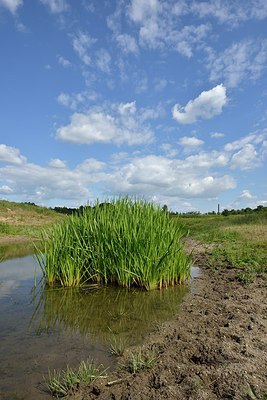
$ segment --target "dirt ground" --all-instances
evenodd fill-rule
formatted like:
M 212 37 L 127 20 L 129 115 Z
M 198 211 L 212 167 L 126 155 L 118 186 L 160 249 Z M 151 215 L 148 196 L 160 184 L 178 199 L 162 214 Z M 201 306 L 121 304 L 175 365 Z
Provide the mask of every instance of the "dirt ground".
M 0 246 L 8 245 L 12 244 L 29 243 L 31 240 L 32 239 L 28 236 L 19 235 L 15 236 L 6 236 L 0 237 Z
M 267 310 L 266 283 L 261 280 L 247 286 L 238 282 L 235 277 L 235 271 L 231 269 L 213 270 L 207 267 L 207 256 L 202 246 L 194 245 L 194 250 L 198 257 L 197 263 L 201 266 L 202 274 L 194 279 L 191 290 L 184 301 L 178 314 L 175 319 L 165 324 L 149 336 L 143 346 L 144 352 L 153 350 L 157 357 L 157 361 L 153 368 L 144 370 L 134 374 L 121 369 L 105 378 L 97 380 L 90 385 L 81 385 L 76 392 L 69 395 L 67 399 L 76 400 L 103 399 L 122 400 L 130 399 L 135 400 L 147 399 L 204 400 L 231 399 L 242 400 L 267 399 L 267 350 Z M 188 248 L 192 247 L 192 243 L 187 243 Z

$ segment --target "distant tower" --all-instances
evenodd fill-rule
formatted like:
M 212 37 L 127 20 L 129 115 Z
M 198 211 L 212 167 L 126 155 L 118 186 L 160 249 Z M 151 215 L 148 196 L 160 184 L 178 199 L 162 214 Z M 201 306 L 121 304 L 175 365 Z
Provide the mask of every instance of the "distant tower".
M 217 214 L 220 215 L 220 204 L 218 204 L 218 210 Z

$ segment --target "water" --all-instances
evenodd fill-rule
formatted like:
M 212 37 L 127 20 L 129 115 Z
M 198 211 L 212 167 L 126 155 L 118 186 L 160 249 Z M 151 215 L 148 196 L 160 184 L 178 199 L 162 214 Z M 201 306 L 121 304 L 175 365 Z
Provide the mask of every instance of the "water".
M 93 358 L 96 362 L 112 369 L 116 366 L 116 357 L 110 354 L 110 344 L 119 338 L 128 346 L 142 343 L 143 338 L 159 324 L 173 317 L 177 312 L 179 305 L 189 288 L 183 287 L 178 287 L 160 291 L 155 290 L 149 292 L 95 287 L 88 289 L 55 289 L 41 290 L 41 286 L 34 288 L 35 281 L 41 278 L 41 272 L 33 256 L 29 255 L 0 263 L 0 400 L 45 399 L 51 398 L 45 390 L 43 376 L 47 375 L 48 369 L 65 369 L 67 365 L 78 366 L 79 362 L 88 358 Z

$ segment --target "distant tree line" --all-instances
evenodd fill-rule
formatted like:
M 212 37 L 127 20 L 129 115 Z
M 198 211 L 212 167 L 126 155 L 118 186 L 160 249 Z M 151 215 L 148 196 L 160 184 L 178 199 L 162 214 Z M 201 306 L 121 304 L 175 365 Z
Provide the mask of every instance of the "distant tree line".
M 253 209 L 249 207 L 241 209 L 236 209 L 238 210 L 233 209 L 229 210 L 225 208 L 221 214 L 225 216 L 232 215 L 240 215 L 256 213 L 263 212 L 267 212 L 267 207 L 262 206 L 264 205 L 260 205 Z
M 241 215 L 250 214 L 254 213 L 267 212 L 267 207 L 263 206 L 264 205 L 260 205 L 253 209 L 253 208 L 248 207 L 240 209 L 230 209 L 232 210 L 224 209 L 220 214 L 224 216 L 235 215 Z M 81 213 L 87 208 L 92 206 L 87 205 L 85 206 L 81 205 L 80 207 L 74 208 L 56 206 L 55 208 L 50 207 L 50 209 L 62 214 L 69 215 Z M 219 214 L 214 211 L 211 211 L 203 214 L 199 211 L 190 211 L 181 213 L 177 212 L 169 211 L 167 206 L 165 203 L 162 208 L 163 212 L 168 212 L 172 215 L 192 216 L 209 215 L 214 215 Z M 112 204 L 103 202 L 98 205 L 100 207 L 109 206 Z M 32 206 L 36 206 L 36 204 L 32 202 L 24 202 L 23 204 L 31 205 Z

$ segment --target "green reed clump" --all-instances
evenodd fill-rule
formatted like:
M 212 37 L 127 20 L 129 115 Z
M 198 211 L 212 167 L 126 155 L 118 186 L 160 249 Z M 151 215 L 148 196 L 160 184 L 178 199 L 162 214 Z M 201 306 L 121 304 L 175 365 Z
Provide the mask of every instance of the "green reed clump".
M 91 283 L 112 284 L 127 287 L 137 286 L 147 289 L 159 288 L 183 282 L 189 277 L 191 264 L 190 257 L 186 256 L 183 250 L 181 240 L 185 233 L 183 226 L 172 220 L 167 212 L 163 212 L 160 207 L 143 200 L 136 200 L 126 197 L 102 204 L 97 203 L 92 207 L 86 207 L 81 214 L 72 216 L 54 227 L 47 233 L 43 234 L 41 249 L 36 249 L 36 255 L 48 285 L 76 286 Z

